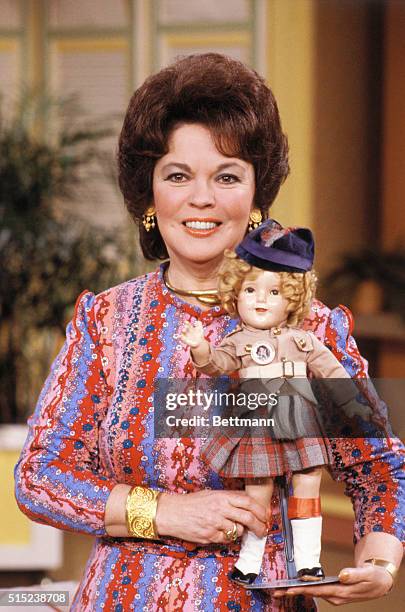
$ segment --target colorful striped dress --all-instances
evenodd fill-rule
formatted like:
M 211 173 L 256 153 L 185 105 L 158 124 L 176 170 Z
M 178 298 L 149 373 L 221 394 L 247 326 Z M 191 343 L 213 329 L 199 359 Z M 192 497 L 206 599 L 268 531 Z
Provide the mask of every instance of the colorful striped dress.
M 97 536 L 71 609 L 80 612 L 104 610 L 114 611 L 215 611 L 316 610 L 313 599 L 300 597 L 272 600 L 271 595 L 242 589 L 227 578 L 238 553 L 239 544 L 202 546 L 166 537 L 160 542 L 108 537 L 104 525 L 105 506 L 111 490 L 118 483 L 148 486 L 162 491 L 183 494 L 203 489 L 243 488 L 242 480 L 223 480 L 208 468 L 200 456 L 201 438 L 154 438 L 154 382 L 157 377 L 195 377 L 188 350 L 180 341 L 179 333 L 186 321 L 202 320 L 207 338 L 216 345 L 237 323 L 217 306 L 205 311 L 186 303 L 167 290 L 163 282 L 162 267 L 157 271 L 129 281 L 95 296 L 85 291 L 77 301 L 74 317 L 67 329 L 67 338 L 44 385 L 34 414 L 29 420 L 29 434 L 15 471 L 17 501 L 21 510 L 33 520 L 65 530 Z M 403 539 L 403 519 L 405 512 L 404 471 L 404 450 L 399 441 L 338 438 L 328 442 L 333 476 L 344 480 L 355 509 L 355 540 L 371 531 L 385 531 Z M 350 334 L 350 316 L 343 307 L 330 311 L 319 302 L 314 302 L 311 314 L 304 326 L 327 344 L 352 376 L 365 377 L 366 367 Z M 278 499 L 274 496 L 272 502 L 272 518 L 263 567 L 265 575 L 279 579 L 286 577 Z

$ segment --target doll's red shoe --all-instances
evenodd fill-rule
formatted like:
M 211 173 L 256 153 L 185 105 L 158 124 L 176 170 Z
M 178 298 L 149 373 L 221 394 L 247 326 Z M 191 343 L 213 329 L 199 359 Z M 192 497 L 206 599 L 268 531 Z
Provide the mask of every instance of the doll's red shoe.
M 297 578 L 302 581 L 307 582 L 318 581 L 322 580 L 325 576 L 323 569 L 319 566 L 316 567 L 300 569 L 297 573 Z

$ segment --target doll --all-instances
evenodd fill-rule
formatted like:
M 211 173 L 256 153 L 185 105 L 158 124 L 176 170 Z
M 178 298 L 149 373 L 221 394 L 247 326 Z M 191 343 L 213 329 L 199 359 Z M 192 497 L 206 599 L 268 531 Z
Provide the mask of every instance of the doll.
M 233 316 L 239 316 L 240 324 L 214 349 L 205 338 L 201 322 L 193 326 L 187 322 L 181 337 L 190 348 L 193 362 L 197 370 L 211 376 L 218 376 L 238 370 L 240 379 L 257 379 L 281 396 L 273 415 L 278 425 L 276 435 L 254 438 L 246 434 L 238 438 L 220 434 L 207 441 L 202 451 L 204 458 L 213 470 L 225 477 L 244 478 L 246 491 L 265 507 L 269 507 L 272 495 L 274 477 L 292 472 L 293 496 L 289 498 L 288 514 L 292 527 L 297 578 L 303 581 L 319 581 L 325 576 L 320 562 L 322 520 L 319 493 L 322 466 L 328 464 L 328 453 L 319 427 L 319 437 L 304 437 L 308 423 L 311 431 L 317 422 L 316 401 L 307 377 L 307 371 L 317 378 L 351 378 L 332 353 L 313 335 L 299 328 L 309 309 L 315 290 L 316 278 L 312 268 L 314 247 L 311 231 L 303 228 L 281 228 L 273 221 L 268 221 L 246 236 L 234 252 L 226 251 L 224 263 L 219 274 L 219 293 L 223 307 Z M 245 584 L 253 583 L 260 571 L 266 540 L 245 529 L 239 557 L 230 577 Z M 349 417 L 357 415 L 367 418 L 370 409 L 356 401 L 357 387 L 350 382 L 339 389 L 339 397 L 333 398 Z

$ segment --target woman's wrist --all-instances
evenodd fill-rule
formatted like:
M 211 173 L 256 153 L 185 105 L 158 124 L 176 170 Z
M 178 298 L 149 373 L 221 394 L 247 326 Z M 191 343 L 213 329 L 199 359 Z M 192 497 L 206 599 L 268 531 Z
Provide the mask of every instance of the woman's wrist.
M 109 536 L 116 537 L 128 537 L 128 533 L 125 518 L 125 511 L 126 501 L 128 494 L 131 489 L 130 485 L 120 483 L 113 488 L 107 501 L 104 520 L 106 532 Z
M 392 562 L 382 558 L 372 557 L 364 561 L 364 564 L 368 565 L 369 564 L 376 567 L 380 568 L 387 574 L 388 574 L 391 579 L 391 585 L 389 590 L 391 590 L 396 580 L 399 569 L 396 565 L 392 563 Z
M 117 484 L 111 492 L 107 502 L 104 521 L 106 533 L 112 537 L 141 537 L 148 538 L 147 534 L 142 535 L 133 533 L 128 528 L 126 512 L 128 499 L 131 492 L 135 488 L 125 484 Z M 153 505 L 152 503 L 150 518 L 155 520 L 155 530 L 153 535 L 156 535 L 156 539 L 164 533 L 159 530 L 156 524 L 156 517 L 153 512 Z M 145 492 L 151 492 L 150 499 L 159 493 L 152 489 L 145 487 L 138 487 L 141 489 L 140 493 Z M 160 500 L 161 494 L 159 494 L 156 505 L 156 513 Z M 135 503 L 134 513 L 136 517 L 137 512 Z M 140 506 L 138 511 L 143 512 Z
M 168 509 L 167 505 L 168 498 L 172 498 L 176 494 L 160 493 L 159 497 L 156 510 L 155 521 L 156 529 L 160 537 L 169 536 L 170 534 L 170 523 Z
M 132 537 L 147 539 L 159 539 L 159 533 L 158 533 L 155 520 L 160 492 L 150 488 L 139 486 L 134 486 L 129 492 L 127 496 L 125 513 L 126 523 L 128 534 Z
M 387 592 L 392 588 L 395 582 L 396 575 L 400 567 L 403 554 L 403 548 L 402 543 L 398 538 L 391 534 L 383 532 L 370 532 L 361 538 L 357 543 L 355 549 L 355 559 L 357 567 L 368 567 L 372 566 L 376 573 L 376 575 L 380 575 L 382 580 L 386 581 L 387 587 Z

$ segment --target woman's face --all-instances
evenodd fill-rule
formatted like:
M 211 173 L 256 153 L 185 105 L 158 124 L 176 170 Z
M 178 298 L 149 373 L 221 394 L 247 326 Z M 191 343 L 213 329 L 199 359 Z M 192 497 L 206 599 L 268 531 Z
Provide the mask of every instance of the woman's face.
M 218 262 L 222 260 L 224 249 L 233 248 L 241 241 L 246 231 L 255 191 L 255 179 L 253 165 L 240 159 L 227 157 L 218 151 L 208 129 L 199 124 L 183 124 L 174 129 L 169 140 L 169 152 L 156 162 L 153 178 L 153 195 L 159 229 L 167 248 L 172 266 L 177 257 L 183 261 L 194 263 Z

